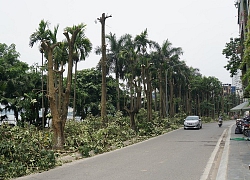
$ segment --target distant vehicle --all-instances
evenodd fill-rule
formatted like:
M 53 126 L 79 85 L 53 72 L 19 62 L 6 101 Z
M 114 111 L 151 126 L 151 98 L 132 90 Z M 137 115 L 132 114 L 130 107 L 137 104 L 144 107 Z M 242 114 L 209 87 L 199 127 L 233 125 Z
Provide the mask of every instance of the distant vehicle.
M 184 120 L 184 129 L 201 129 L 202 127 L 202 122 L 199 116 L 187 116 Z
M 67 119 L 68 120 L 73 120 L 73 112 L 68 112 Z M 81 121 L 81 117 L 79 116 L 75 116 L 75 120 L 77 121 Z
M 72 107 L 68 107 L 67 121 L 68 120 L 73 120 L 73 108 Z M 81 117 L 79 116 L 75 116 L 75 120 L 77 121 L 81 121 Z
M 1 111 L 1 116 L 0 125 L 4 124 L 2 123 L 8 124 L 12 126 L 16 126 L 17 125 L 17 121 L 14 115 L 14 111 L 3 111 L 2 113 Z

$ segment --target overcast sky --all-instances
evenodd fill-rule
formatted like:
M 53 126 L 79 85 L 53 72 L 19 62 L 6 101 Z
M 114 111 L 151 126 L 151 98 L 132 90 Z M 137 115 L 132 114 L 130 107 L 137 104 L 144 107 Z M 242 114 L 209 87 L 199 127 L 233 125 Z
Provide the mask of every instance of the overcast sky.
M 0 43 L 4 43 L 9 46 L 12 43 L 16 44 L 16 50 L 21 54 L 20 60 L 31 65 L 35 63 L 41 64 L 41 55 L 38 49 L 38 44 L 31 48 L 29 46 L 29 37 L 37 28 L 42 19 L 51 23 L 51 29 L 59 23 L 58 42 L 65 38 L 62 34 L 65 27 L 76 25 L 83 23 L 87 25 L 86 30 L 86 35 L 92 43 L 94 48 L 101 44 L 101 26 L 99 22 L 95 23 L 95 20 L 100 17 L 103 12 L 113 17 L 106 19 L 106 35 L 110 32 L 115 33 L 118 38 L 125 34 L 130 34 L 134 37 L 139 34 L 147 28 L 148 32 L 148 38 L 161 44 L 167 39 L 171 42 L 173 47 L 181 47 L 184 52 L 180 59 L 185 61 L 187 65 L 200 69 L 202 76 L 212 76 L 216 77 L 223 83 L 232 83 L 232 79 L 224 67 L 227 63 L 227 59 L 222 54 L 222 50 L 231 37 L 238 37 L 237 10 L 234 5 L 234 0 L 155 0 L 151 1 L 139 0 L 128 0 L 124 1 L 112 0 L 90 0 L 88 1 L 78 0 L 0 0 L 0 21 L 1 25 L 0 32 Z M 95 67 L 100 57 L 93 53 L 83 62 L 79 62 L 79 69 Z

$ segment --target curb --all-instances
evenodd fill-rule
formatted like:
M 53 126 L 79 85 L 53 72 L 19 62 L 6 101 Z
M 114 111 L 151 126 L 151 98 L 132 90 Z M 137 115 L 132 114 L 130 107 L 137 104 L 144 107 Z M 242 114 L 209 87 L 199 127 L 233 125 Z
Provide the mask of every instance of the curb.
M 216 180 L 226 180 L 227 178 L 227 167 L 228 163 L 229 149 L 231 134 L 231 129 L 234 124 L 230 125 L 228 132 L 228 136 L 227 136 L 224 148 L 222 155 L 221 161 L 219 166 L 218 171 L 216 178 Z

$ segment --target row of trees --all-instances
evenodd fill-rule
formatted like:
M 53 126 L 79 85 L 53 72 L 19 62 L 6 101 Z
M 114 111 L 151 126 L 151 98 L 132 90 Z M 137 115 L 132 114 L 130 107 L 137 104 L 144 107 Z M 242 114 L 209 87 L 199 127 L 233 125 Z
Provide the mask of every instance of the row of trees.
M 131 128 L 136 129 L 135 115 L 143 108 L 147 110 L 147 119 L 144 121 L 153 121 L 152 116 L 153 111 L 158 112 L 160 118 L 173 117 L 176 113 L 195 114 L 202 116 L 215 116 L 220 112 L 228 111 L 228 104 L 235 105 L 237 97 L 223 97 L 222 86 L 221 82 L 215 77 L 206 77 L 201 75 L 198 69 L 192 67 L 188 67 L 180 58 L 184 51 L 179 47 L 172 47 L 170 40 L 164 40 L 161 45 L 156 42 L 149 39 L 147 29 L 140 34 L 133 37 L 129 33 L 118 38 L 115 34 L 111 33 L 106 36 L 107 44 L 107 52 L 95 69 L 77 71 L 77 64 L 80 60 L 84 60 L 88 56 L 92 49 L 92 45 L 89 39 L 85 36 L 84 32 L 86 25 L 81 24 L 77 26 L 70 27 L 66 27 L 64 32 L 65 40 L 59 42 L 56 37 L 58 29 L 58 25 L 52 30 L 49 29 L 49 23 L 43 20 L 39 24 L 38 28 L 30 37 L 30 46 L 33 47 L 35 43 L 39 43 L 40 51 L 42 54 L 42 67 L 35 66 L 29 67 L 25 63 L 18 61 L 19 54 L 15 50 L 15 45 L 8 46 L 4 44 L 0 44 L 0 68 L 1 102 L 10 105 L 18 118 L 18 113 L 23 112 L 22 121 L 28 121 L 33 124 L 43 124 L 38 112 L 43 106 L 43 118 L 50 110 L 52 117 L 52 126 L 54 133 L 54 148 L 59 149 L 63 147 L 64 141 L 64 128 L 67 117 L 68 110 L 68 106 L 72 105 L 76 111 L 76 114 L 84 118 L 89 114 L 101 116 L 101 94 L 102 90 L 103 76 L 107 77 L 105 97 L 105 104 L 107 107 L 105 114 L 107 116 L 115 114 L 116 111 L 123 111 L 123 115 L 129 115 Z M 103 48 L 98 47 L 94 50 L 98 54 L 103 53 Z M 68 68 L 66 77 L 63 75 L 65 66 Z M 106 69 L 107 66 L 107 71 L 103 71 L 103 61 Z M 73 67 L 75 64 L 75 72 L 73 75 Z M 74 89 L 70 88 L 73 84 Z M 100 72 L 106 72 L 105 75 Z M 73 97 L 73 101 L 69 100 Z M 104 121 L 104 124 L 109 121 Z
M 147 29 L 139 35 L 133 38 L 131 35 L 127 34 L 119 38 L 117 38 L 115 34 L 110 33 L 107 37 L 108 41 L 107 58 L 107 62 L 110 72 L 114 73 L 117 84 L 117 99 L 120 100 L 120 87 L 122 87 L 120 81 L 126 82 L 127 97 L 130 98 L 124 106 L 131 118 L 131 125 L 133 128 L 134 122 L 134 116 L 141 107 L 146 107 L 148 116 L 147 121 L 152 121 L 152 110 L 158 111 L 161 118 L 167 117 L 168 113 L 171 118 L 177 113 L 182 111 L 188 114 L 198 114 L 202 116 L 207 116 L 211 115 L 215 116 L 215 112 L 224 112 L 224 100 L 221 81 L 214 77 L 205 77 L 200 74 L 199 70 L 188 66 L 182 61 L 180 61 L 180 57 L 183 53 L 181 47 L 172 47 L 170 40 L 164 40 L 161 46 L 158 43 L 148 39 Z M 120 105 L 118 101 L 116 109 L 120 111 Z

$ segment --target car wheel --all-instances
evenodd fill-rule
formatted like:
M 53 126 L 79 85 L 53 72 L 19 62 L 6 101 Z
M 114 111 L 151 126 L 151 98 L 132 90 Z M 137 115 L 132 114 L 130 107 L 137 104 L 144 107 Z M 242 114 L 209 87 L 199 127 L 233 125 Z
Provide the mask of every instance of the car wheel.
M 200 129 L 202 129 L 202 123 L 200 126 Z
M 184 130 L 186 130 L 186 127 L 184 125 Z

